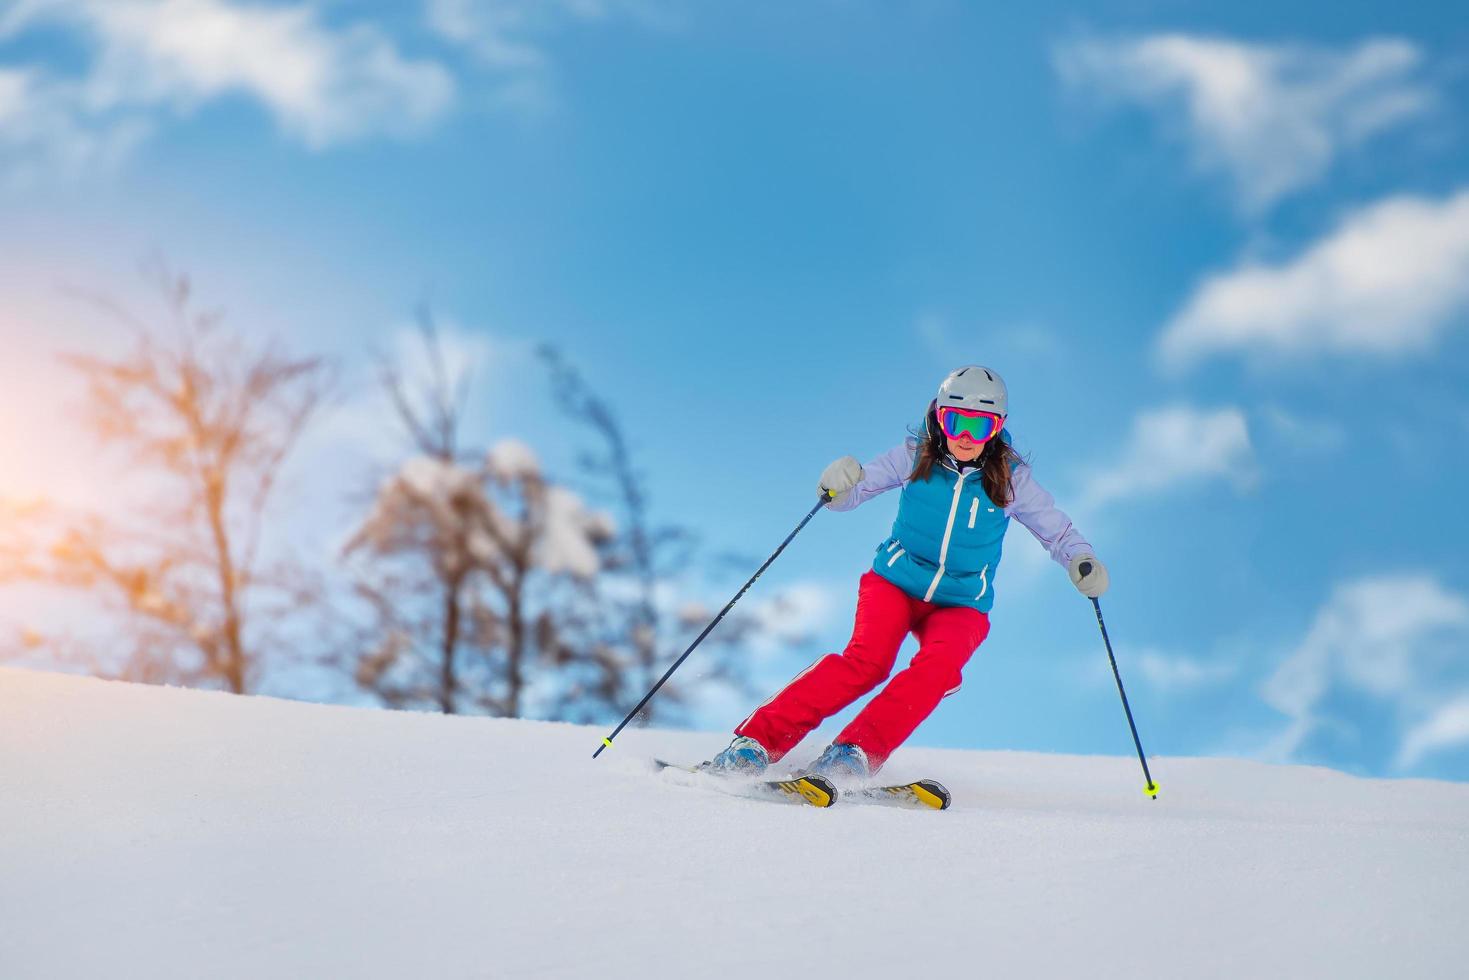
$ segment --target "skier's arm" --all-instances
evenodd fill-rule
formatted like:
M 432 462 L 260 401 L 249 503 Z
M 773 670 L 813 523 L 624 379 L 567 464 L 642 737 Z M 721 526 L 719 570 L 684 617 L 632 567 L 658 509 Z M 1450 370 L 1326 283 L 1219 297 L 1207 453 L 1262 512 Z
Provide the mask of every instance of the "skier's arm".
M 1007 515 L 1017 520 L 1028 529 L 1058 564 L 1066 568 L 1076 555 L 1094 555 L 1093 548 L 1074 527 L 1069 517 L 1055 506 L 1053 496 L 1034 480 L 1029 465 L 1022 463 L 1012 473 L 1013 502 L 1006 508 Z
M 911 441 L 906 441 L 864 465 L 862 479 L 857 485 L 828 505 L 828 509 L 836 511 L 850 511 L 869 499 L 889 490 L 903 486 L 911 473 L 913 462 L 913 450 Z

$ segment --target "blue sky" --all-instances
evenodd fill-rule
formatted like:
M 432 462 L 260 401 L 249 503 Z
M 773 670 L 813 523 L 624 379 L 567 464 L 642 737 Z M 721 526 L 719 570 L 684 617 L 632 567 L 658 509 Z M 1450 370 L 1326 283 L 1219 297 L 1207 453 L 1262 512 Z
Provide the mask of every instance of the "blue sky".
M 116 330 L 62 287 L 88 287 L 145 306 L 136 262 L 156 250 L 187 271 L 236 326 L 340 357 L 347 396 L 304 451 L 361 474 L 396 455 L 368 369 L 368 353 L 397 343 L 417 302 L 430 300 L 481 381 L 473 437 L 526 439 L 571 483 L 576 442 L 531 357 L 536 343 L 559 345 L 620 410 L 662 516 L 699 527 L 710 547 L 761 555 L 805 512 L 819 470 L 837 454 L 869 458 L 896 442 L 951 367 L 984 362 L 1008 378 L 1016 440 L 1112 571 L 1104 607 L 1147 748 L 1160 755 L 1231 754 L 1324 764 L 1374 774 L 1469 779 L 1469 589 L 1464 576 L 1469 485 L 1469 153 L 1469 26 L 1446 5 L 1121 3 L 1010 6 L 940 2 L 711 5 L 640 0 L 425 0 L 421 3 L 15 0 L 0 4 L 0 332 L 10 353 L 0 404 L 0 496 L 85 499 L 110 470 L 74 419 L 55 351 L 117 344 Z M 992 633 L 967 670 L 965 685 L 915 737 L 919 744 L 1116 753 L 1132 750 L 1090 607 L 1017 527 L 999 575 Z M 850 515 L 819 515 L 759 588 L 802 588 L 818 643 L 784 657 L 750 654 L 766 687 L 845 642 L 857 581 L 897 504 L 885 497 Z M 340 488 L 303 475 L 294 489 L 294 527 L 326 550 L 356 513 Z M 722 729 L 745 707 L 712 702 L 703 723 Z M 717 604 L 735 583 L 682 583 Z

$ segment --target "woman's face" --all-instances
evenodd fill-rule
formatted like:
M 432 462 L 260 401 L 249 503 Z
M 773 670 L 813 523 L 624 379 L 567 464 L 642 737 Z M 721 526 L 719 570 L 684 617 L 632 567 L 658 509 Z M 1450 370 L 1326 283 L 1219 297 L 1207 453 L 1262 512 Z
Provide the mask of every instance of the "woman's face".
M 977 458 L 983 450 L 984 444 L 973 440 L 966 432 L 957 439 L 945 436 L 949 451 L 959 462 L 969 462 Z

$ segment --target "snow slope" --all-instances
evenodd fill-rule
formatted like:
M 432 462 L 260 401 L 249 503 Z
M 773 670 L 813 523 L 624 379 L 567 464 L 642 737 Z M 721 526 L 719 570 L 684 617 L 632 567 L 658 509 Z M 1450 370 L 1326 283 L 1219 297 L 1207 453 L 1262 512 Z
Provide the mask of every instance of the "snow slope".
M 590 759 L 602 731 L 566 725 L 382 712 L 130 685 L 5 668 L 0 676 L 0 977 L 305 977 L 380 976 L 513 977 L 952 976 L 1029 977 L 1462 977 L 1469 961 L 1469 785 L 1365 780 L 1326 770 L 1211 759 L 1158 759 L 1159 801 L 1145 798 L 1135 759 L 929 750 L 901 751 L 889 772 L 939 776 L 956 794 L 955 808 L 941 813 L 853 807 L 824 810 L 737 799 L 651 771 L 646 756 L 702 757 L 723 743 L 720 735 L 631 731 L 597 761 Z

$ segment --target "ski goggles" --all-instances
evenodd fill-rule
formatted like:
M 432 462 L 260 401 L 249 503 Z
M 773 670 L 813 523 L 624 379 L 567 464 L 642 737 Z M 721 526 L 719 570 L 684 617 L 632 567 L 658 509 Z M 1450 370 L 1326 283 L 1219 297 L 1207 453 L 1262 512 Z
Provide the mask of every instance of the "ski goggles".
M 1004 416 L 993 413 L 953 407 L 940 407 L 936 413 L 941 428 L 945 435 L 955 440 L 966 434 L 975 442 L 983 443 L 997 435 L 1004 426 Z

